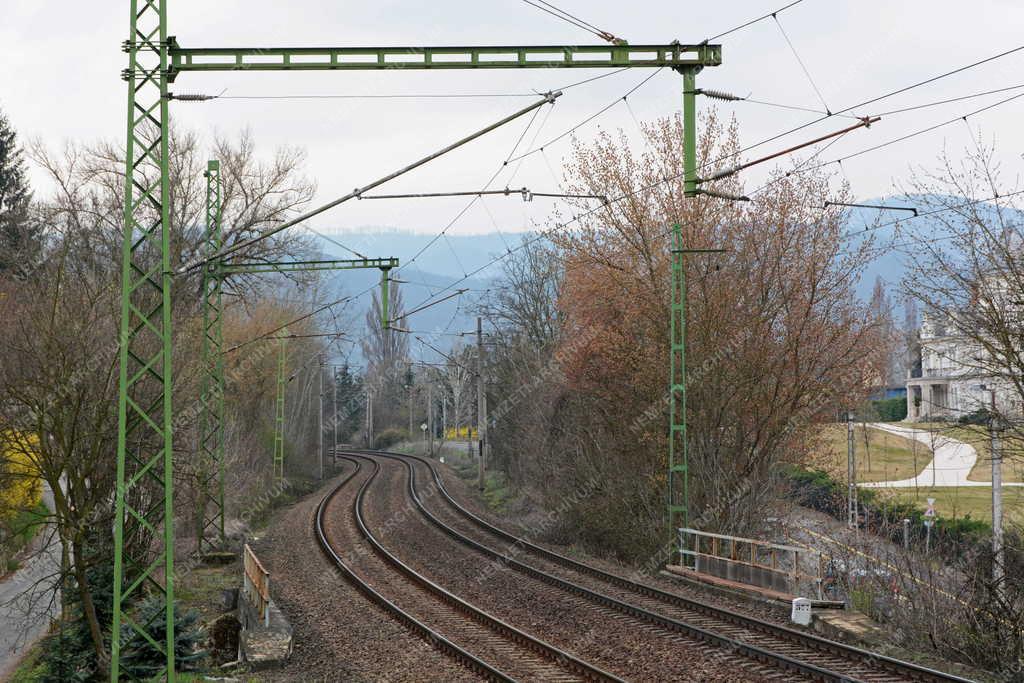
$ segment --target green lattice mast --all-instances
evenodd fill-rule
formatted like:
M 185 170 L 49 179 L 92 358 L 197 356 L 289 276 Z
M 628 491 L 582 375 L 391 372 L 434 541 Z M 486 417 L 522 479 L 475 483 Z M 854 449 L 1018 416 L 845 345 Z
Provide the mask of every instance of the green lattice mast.
M 225 456 L 224 439 L 224 378 L 222 275 L 216 263 L 210 262 L 204 270 L 202 283 L 203 339 L 201 354 L 201 384 L 199 434 L 199 473 L 202 501 L 202 524 L 198 534 L 199 549 L 201 553 L 224 549 L 225 542 L 224 515 Z M 206 205 L 206 227 L 204 233 L 202 254 L 205 258 L 216 253 L 223 247 L 223 230 L 221 220 L 221 182 L 219 161 L 210 159 L 205 175 L 207 182 Z M 215 541 L 209 537 L 215 535 Z
M 121 628 L 136 632 L 165 655 L 166 670 L 155 675 L 174 678 L 174 533 L 173 529 L 171 264 L 169 215 L 168 128 L 168 48 L 165 0 L 130 0 L 130 35 L 124 46 L 130 61 L 123 75 L 128 85 L 121 310 L 119 342 L 119 382 L 114 543 L 114 586 L 111 649 L 111 681 L 120 677 Z M 156 612 L 150 622 L 137 623 L 126 608 L 148 588 L 161 595 L 165 610 Z M 163 619 L 164 639 L 159 643 L 152 634 Z
M 276 398 L 275 403 L 275 421 L 273 463 L 273 478 L 275 482 L 281 482 L 284 477 L 284 457 L 285 398 L 287 381 L 286 375 L 287 359 L 287 331 L 285 328 L 279 340 L 279 351 Z
M 673 226 L 670 311 L 669 422 L 668 451 L 668 510 L 669 532 L 672 538 L 676 537 L 678 528 L 689 526 L 689 489 L 686 410 L 686 291 L 682 228 L 678 223 Z M 691 197 L 698 195 L 696 165 L 696 73 L 700 67 L 690 67 L 681 70 L 683 76 L 684 174 L 684 196 Z

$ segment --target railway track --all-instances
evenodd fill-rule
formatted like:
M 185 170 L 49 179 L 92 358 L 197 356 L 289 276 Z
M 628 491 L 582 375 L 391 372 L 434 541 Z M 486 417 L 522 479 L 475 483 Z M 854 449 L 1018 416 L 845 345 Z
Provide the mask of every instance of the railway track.
M 692 599 L 614 574 L 561 555 L 496 527 L 465 508 L 449 493 L 432 462 L 422 457 L 374 451 L 352 451 L 353 454 L 377 456 L 401 462 L 408 468 L 409 493 L 418 509 L 432 524 L 457 541 L 487 556 L 494 562 L 542 581 L 556 591 L 567 591 L 604 607 L 677 633 L 681 633 L 783 671 L 826 681 L 863 681 L 867 683 L 886 683 L 898 681 L 968 681 L 960 677 L 881 655 Z M 429 470 L 433 485 L 447 508 L 446 521 L 426 507 L 417 487 L 417 464 Z M 495 538 L 505 548 L 495 549 Z
M 415 633 L 486 679 L 497 681 L 535 680 L 565 682 L 584 681 L 622 682 L 618 678 L 511 625 L 466 602 L 412 569 L 382 546 L 367 524 L 363 508 L 366 494 L 381 469 L 379 461 L 346 457 L 352 468 L 318 506 L 315 517 L 315 532 L 322 550 L 344 576 L 369 598 Z M 360 479 L 361 484 L 345 510 L 335 515 L 334 507 L 340 496 L 351 492 L 350 482 Z M 370 546 L 339 554 L 338 547 L 355 548 L 359 540 Z M 335 536 L 345 536 L 345 544 L 339 543 Z M 371 465 L 369 472 L 364 471 L 364 461 Z

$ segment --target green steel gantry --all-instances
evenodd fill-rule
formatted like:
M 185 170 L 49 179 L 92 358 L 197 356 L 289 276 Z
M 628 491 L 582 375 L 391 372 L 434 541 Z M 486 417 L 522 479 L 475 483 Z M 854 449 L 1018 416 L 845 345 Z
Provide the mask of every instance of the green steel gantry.
M 305 261 L 236 263 L 214 259 L 205 264 L 202 275 L 203 342 L 201 352 L 201 392 L 199 406 L 199 448 L 198 467 L 202 506 L 197 542 L 200 554 L 223 549 L 225 544 L 224 521 L 225 517 L 224 494 L 225 467 L 224 454 L 224 398 L 225 380 L 224 369 L 222 288 L 224 279 L 230 275 L 361 269 L 372 268 L 381 270 L 382 325 L 389 326 L 387 302 L 389 285 L 388 273 L 399 266 L 398 258 L 361 258 Z M 206 205 L 206 226 L 203 234 L 202 255 L 208 259 L 223 249 L 222 196 L 219 160 L 210 160 L 205 175 L 207 182 Z M 284 414 L 287 328 L 280 335 L 279 365 L 275 404 L 273 463 L 273 480 L 280 483 L 284 476 Z
M 279 357 L 275 404 L 275 423 L 272 476 L 275 482 L 281 482 L 284 478 L 284 437 L 285 415 L 285 398 L 287 381 L 286 377 L 287 355 L 287 336 L 281 336 L 279 343 Z M 219 502 L 223 507 L 223 501 Z
M 201 521 L 197 536 L 201 555 L 222 548 L 225 540 L 224 517 L 224 378 L 222 277 L 214 266 L 203 269 L 202 282 L 203 339 L 201 350 L 201 391 L 199 407 L 199 448 L 198 469 L 203 514 L 198 516 Z M 206 205 L 206 224 L 203 237 L 203 256 L 210 256 L 218 252 L 222 244 L 220 163 L 216 160 L 210 160 L 205 175 L 207 182 Z M 211 531 L 215 533 L 216 543 L 210 539 Z
M 671 539 L 677 536 L 676 529 L 688 526 L 689 508 L 689 489 L 686 418 L 686 317 L 685 306 L 686 292 L 682 229 L 678 223 L 673 226 L 670 310 L 669 422 L 668 444 L 667 501 L 669 531 Z M 698 181 L 696 163 L 696 70 L 683 70 L 684 195 L 691 197 L 698 195 Z
M 671 68 L 683 74 L 687 195 L 696 194 L 695 138 L 694 77 L 703 67 L 721 64 L 721 46 L 709 44 L 563 46 L 306 48 L 183 48 L 168 34 L 167 9 L 170 0 L 129 0 L 129 36 L 123 45 L 129 63 L 122 75 L 127 84 L 127 115 L 121 313 L 119 340 L 119 383 L 114 544 L 114 588 L 110 674 L 113 681 L 120 679 L 121 627 L 134 631 L 165 655 L 165 669 L 154 676 L 174 680 L 174 588 L 172 352 L 171 290 L 173 275 L 181 257 L 171 251 L 169 163 L 169 84 L 184 72 L 262 71 L 604 68 Z M 129 607 L 149 587 L 163 596 L 164 610 L 145 623 L 135 621 Z M 222 433 L 203 432 L 204 442 L 216 458 Z M 205 387 L 210 408 L 220 405 L 221 387 L 211 383 Z M 203 299 L 218 300 L 218 286 L 212 279 L 204 282 Z M 153 634 L 162 629 L 165 635 L 159 643 Z

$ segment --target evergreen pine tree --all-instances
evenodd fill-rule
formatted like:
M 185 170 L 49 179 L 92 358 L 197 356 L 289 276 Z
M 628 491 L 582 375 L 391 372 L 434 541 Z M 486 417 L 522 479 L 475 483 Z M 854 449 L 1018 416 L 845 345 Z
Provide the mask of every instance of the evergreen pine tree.
M 29 209 L 31 195 L 23 153 L 17 142 L 17 135 L 6 116 L 0 111 L 0 274 L 18 268 L 23 269 L 37 258 L 40 238 L 38 227 L 31 224 Z

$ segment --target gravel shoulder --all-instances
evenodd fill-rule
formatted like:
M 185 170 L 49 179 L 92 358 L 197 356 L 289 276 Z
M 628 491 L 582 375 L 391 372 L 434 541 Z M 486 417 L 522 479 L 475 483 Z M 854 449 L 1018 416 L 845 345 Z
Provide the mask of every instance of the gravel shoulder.
M 467 680 L 468 671 L 414 635 L 371 602 L 336 572 L 322 553 L 313 533 L 313 520 L 318 503 L 340 480 L 336 477 L 294 505 L 275 514 L 263 535 L 254 544 L 255 551 L 271 575 L 272 596 L 294 627 L 294 650 L 291 658 L 282 668 L 260 673 L 260 681 L 351 682 L 410 682 Z

